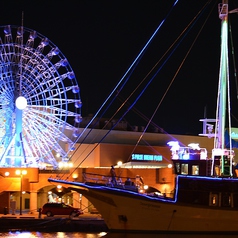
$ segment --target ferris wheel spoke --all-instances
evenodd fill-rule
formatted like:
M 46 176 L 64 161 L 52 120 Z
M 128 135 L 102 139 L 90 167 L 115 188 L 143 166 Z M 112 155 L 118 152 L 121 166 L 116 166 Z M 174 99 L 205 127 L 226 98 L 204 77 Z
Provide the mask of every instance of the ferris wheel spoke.
M 53 155 L 50 150 L 50 148 L 53 149 L 58 152 L 58 151 L 62 154 L 64 154 L 63 150 L 59 145 L 55 139 L 55 137 L 51 136 L 52 134 L 44 131 L 42 132 L 39 131 L 38 128 L 34 128 L 34 138 L 32 138 L 32 132 L 31 134 L 27 131 L 26 130 L 25 136 L 26 140 L 32 142 L 37 141 L 37 143 L 33 143 L 33 147 L 32 145 L 31 147 L 37 156 L 41 158 L 44 157 L 48 157 L 50 154 L 50 157 L 53 157 Z
M 36 113 L 34 113 L 29 121 L 27 122 L 29 126 L 30 127 L 34 128 L 34 130 L 36 133 L 36 135 L 34 136 L 38 137 L 39 136 L 38 133 L 44 133 L 48 138 L 50 135 L 54 135 L 54 137 L 58 138 L 58 140 L 71 144 L 74 142 L 63 133 L 62 132 L 62 128 L 64 127 L 68 129 L 69 130 L 74 131 L 75 129 L 75 127 L 74 127 L 68 123 L 62 123 L 62 120 L 61 120 L 53 115 L 48 113 L 47 114 L 41 114 L 41 116 L 37 116 L 36 117 Z M 52 122 L 54 122 L 53 125 L 52 127 Z M 43 115 L 45 116 L 43 118 L 42 115 Z
M 71 112 L 64 109 L 52 106 L 47 106 L 41 107 L 43 106 L 38 106 L 39 110 L 38 110 L 36 106 L 33 106 L 32 110 L 34 113 L 38 113 L 40 115 L 45 116 L 50 119 L 51 117 L 52 121 L 58 120 L 58 117 L 56 116 L 61 116 L 65 117 L 66 116 L 70 117 L 81 118 L 81 115 L 77 113 Z M 60 121 L 57 122 L 60 123 Z

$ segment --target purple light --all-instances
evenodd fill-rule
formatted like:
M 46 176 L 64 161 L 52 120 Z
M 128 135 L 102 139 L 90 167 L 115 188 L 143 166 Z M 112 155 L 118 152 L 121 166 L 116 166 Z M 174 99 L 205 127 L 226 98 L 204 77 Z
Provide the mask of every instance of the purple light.
M 76 102 L 75 103 L 75 107 L 77 108 L 81 108 L 82 107 L 82 103 L 81 100 Z
M 74 86 L 72 89 L 72 92 L 76 94 L 77 92 L 78 94 L 80 90 L 78 86 Z

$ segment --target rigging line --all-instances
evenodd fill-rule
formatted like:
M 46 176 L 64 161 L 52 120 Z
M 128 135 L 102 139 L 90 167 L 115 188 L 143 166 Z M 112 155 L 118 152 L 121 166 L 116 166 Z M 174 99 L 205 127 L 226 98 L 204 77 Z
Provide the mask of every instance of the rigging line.
M 112 96 L 116 90 L 128 74 L 135 65 L 136 64 L 138 64 L 138 61 L 144 53 L 155 36 L 158 32 L 161 27 L 172 11 L 176 4 L 177 4 L 178 0 L 175 0 L 175 1 L 170 10 L 167 14 L 166 16 L 161 22 L 147 42 L 138 55 L 127 70 L 120 80 L 116 86 L 112 91 L 104 102 L 96 113 L 92 118 L 88 124 L 80 134 L 73 145 L 71 146 L 74 146 L 78 140 L 84 133 L 88 127 L 94 120 L 105 105 L 107 102 Z M 127 82 L 129 78 L 128 76 L 126 82 Z M 126 83 L 122 84 L 125 85 L 125 84 Z M 112 99 L 115 100 L 115 99 L 116 98 Z M 88 135 L 89 134 L 85 135 L 88 136 Z
M 206 4 L 198 13 L 188 25 L 177 38 L 173 43 L 167 50 L 159 60 L 152 68 L 143 79 L 132 92 L 129 96 L 125 101 L 126 103 L 132 95 L 136 92 L 139 87 L 147 78 L 152 72 L 156 67 L 168 53 L 174 46 L 177 42 L 180 41 L 179 42 L 177 46 L 175 46 L 175 48 L 169 56 L 173 55 L 172 54 L 175 50 L 185 37 L 187 34 L 184 33 L 189 29 L 188 31 L 190 30 L 195 23 L 194 22 L 201 13 L 201 11 L 203 11 L 206 6 Z M 163 62 L 167 62 L 167 61 L 169 57 L 167 57 L 167 59 Z M 181 37 L 182 39 L 182 40 L 178 41 Z M 162 65 L 163 66 L 165 63 L 162 64 Z M 185 35 L 185 36 L 182 35 L 186 34 Z
M 172 11 L 173 7 L 177 4 L 178 0 L 176 0 L 173 5 L 169 12 L 156 29 L 155 31 L 149 39 L 138 55 L 127 70 L 120 80 L 116 86 L 109 95 L 102 105 L 96 113 L 95 115 L 88 124 L 91 124 L 98 114 L 102 109 L 106 103 L 109 99 L 114 93 L 124 79 L 134 66 L 140 58 L 143 53 L 144 55 L 145 50 L 146 50 L 153 39 L 161 27 Z
M 138 109 L 134 107 L 132 110 L 133 111 L 143 119 L 147 122 L 149 119 L 145 114 L 141 113 Z M 158 125 L 154 122 L 152 120 L 151 125 L 152 125 L 156 128 L 159 128 L 162 133 L 163 133 L 163 128 L 159 127 L 159 125 Z M 119 99 L 120 102 L 124 102 L 125 100 L 118 96 L 117 99 Z M 126 102 L 126 106 L 130 106 L 130 103 L 128 102 Z M 130 128 L 132 128 L 132 127 L 130 124 Z
M 111 129 L 111 130 L 106 133 L 102 138 L 95 146 L 92 150 L 81 162 L 72 172 L 71 174 L 85 161 L 88 157 L 97 147 L 104 139 L 109 133 L 109 132 L 115 128 L 115 127 L 122 119 L 131 109 L 136 103 L 147 88 L 153 80 L 154 78 L 158 73 L 162 67 L 167 61 L 169 58 L 168 56 L 167 58 L 160 68 L 157 71 L 154 75 L 149 81 L 146 86 L 142 91 L 137 98 L 133 103 L 131 106 L 123 115 L 118 121 L 118 122 L 114 124 L 114 125 Z M 173 55 L 172 54 L 178 46 L 171 52 L 169 56 Z M 208 3 L 203 7 L 204 10 L 204 8 Z M 201 13 L 201 10 L 200 11 Z M 115 89 L 114 90 L 115 92 Z M 104 103 L 105 105 L 105 102 Z
M 93 150 L 97 148 L 97 147 L 104 139 L 110 132 L 112 130 L 113 130 L 120 120 L 130 111 L 131 107 L 133 107 L 139 99 L 141 97 L 137 97 L 136 99 L 131 106 L 122 116 L 117 123 L 115 123 L 111 129 L 111 130 L 108 131 L 96 145 L 92 151 L 90 151 L 90 152 L 81 162 L 77 167 L 79 167 L 87 158 L 93 151 Z M 148 83 L 145 88 L 144 88 L 140 94 L 140 96 L 142 95 L 149 85 L 151 83 Z
M 228 107 L 227 111 L 228 115 L 228 119 L 229 141 L 229 150 L 232 151 L 232 139 L 230 135 L 231 135 L 231 115 L 232 117 L 231 109 L 230 92 L 230 88 L 229 71 L 229 65 L 228 61 L 229 59 L 227 57 L 227 79 L 228 77 L 227 84 L 227 92 L 228 96 L 227 97 L 228 103 Z M 237 97 L 238 99 L 238 94 L 237 77 L 237 72 L 236 67 L 235 56 L 234 51 L 235 53 L 234 47 L 232 33 L 231 27 L 230 18 L 229 18 L 228 23 L 229 31 L 231 46 L 231 51 L 233 63 L 234 71 L 235 84 L 236 84 Z M 233 9 L 235 10 L 228 12 L 231 13 L 237 13 L 237 9 Z M 230 172 L 232 175 L 232 170 Z M 229 17 L 229 13 L 228 16 Z M 234 119 L 234 116 L 233 117 Z M 231 170 L 231 167 L 230 168 Z
M 101 139 L 94 147 L 89 153 L 79 164 L 71 173 L 72 174 L 79 166 L 80 168 L 80 166 L 89 156 L 98 146 L 110 132 L 112 130 L 113 130 L 118 123 L 131 109 L 136 103 L 139 99 L 140 97 L 145 91 L 150 84 L 150 83 L 154 78 L 155 76 L 151 78 L 151 79 L 144 88 L 140 94 L 140 96 L 138 96 L 131 106 L 122 116 L 117 123 L 115 123 L 111 129 L 111 130 L 108 131 Z M 70 175 L 66 178 L 68 179 L 70 176 Z
M 97 119 L 92 127 L 84 137 L 82 141 L 80 143 L 76 150 L 72 153 L 71 157 L 76 153 L 81 146 L 92 131 L 95 127 L 98 122 L 100 122 L 100 120 L 104 114 L 116 98 L 117 98 L 118 94 L 119 93 L 117 93 L 111 102 L 104 111 L 101 116 Z M 81 152 L 78 157 L 74 162 L 77 162 L 80 157 L 81 156 L 82 156 L 85 151 L 89 148 L 90 144 L 88 144 L 88 146 L 82 151 Z M 106 128 L 107 126 L 113 118 L 115 115 L 115 114 L 106 122 L 108 123 L 105 123 L 102 129 Z M 98 134 L 94 136 L 95 137 L 91 139 L 91 142 L 93 142 L 95 138 L 96 138 L 99 133 Z M 132 70 L 126 80 L 126 81 L 128 80 L 130 76 L 133 72 Z M 137 62 L 136 66 L 138 64 Z M 122 90 L 122 89 L 123 88 L 119 89 Z M 70 152 L 66 153 L 69 154 L 69 153 Z M 124 85 L 126 82 L 123 84 Z
M 207 5 L 205 5 L 202 10 L 200 10 L 198 14 L 194 18 L 186 28 L 179 36 L 175 41 L 163 55 L 160 59 L 153 67 L 149 72 L 144 78 L 137 86 L 132 92 L 129 96 L 114 114 L 110 119 L 109 121 L 115 116 L 117 112 L 119 112 L 122 107 L 123 106 L 125 105 L 132 95 L 136 92 L 139 87 L 147 78 L 156 67 L 162 60 L 167 54 L 175 44 L 186 31 L 186 29 L 188 29 L 192 24 L 195 20 L 197 17 L 205 7 Z M 179 44 L 178 44 L 172 52 L 174 52 L 176 48 L 177 48 Z M 120 91 L 118 92 L 117 93 L 118 96 Z M 182 41 L 181 39 L 179 43 Z M 185 37 L 181 38 L 184 39 L 184 38 Z M 165 62 L 167 62 L 166 59 Z M 169 55 L 170 56 L 172 53 Z M 169 56 L 167 59 L 168 60 Z M 164 65 L 163 63 L 162 66 Z
M 161 67 L 157 70 L 153 77 L 151 78 L 137 98 L 129 108 L 118 121 L 114 125 L 102 138 L 89 153 L 81 162 L 75 169 L 71 174 L 85 161 L 88 157 L 97 147 L 105 138 L 110 132 L 110 131 L 114 129 L 115 127 L 122 119 L 131 109 L 134 106 L 141 96 L 145 91 L 150 84 L 161 69 L 168 60 L 172 54 L 177 48 L 179 44 L 178 44 L 172 51 L 163 63 Z M 190 28 L 191 30 L 191 25 L 192 27 L 195 23 L 194 22 L 196 18 L 197 20 L 197 15 L 198 17 L 201 13 L 210 2 L 207 2 L 194 18 L 192 22 L 190 23 L 186 29 L 190 26 L 189 30 Z M 187 34 L 186 32 L 185 36 L 182 37 L 182 40 L 180 40 L 180 42 L 183 40 Z M 147 74 L 146 78 L 149 75 L 152 70 Z M 134 92 L 136 90 L 133 90 L 133 94 Z M 181 36 L 183 33 L 179 35 Z M 153 70 L 155 67 L 154 65 Z M 168 52 L 167 50 L 166 54 Z M 183 32 L 185 32 L 184 30 Z M 204 24 L 205 26 L 205 23 Z M 144 132 L 145 134 L 145 131 Z
M 133 150 L 128 158 L 128 162 L 135 150 L 145 133 L 147 129 L 155 115 L 159 108 L 165 97 L 172 85 L 175 79 L 180 71 L 180 70 L 185 62 L 190 52 L 198 38 L 208 19 L 212 11 L 211 9 L 210 13 L 204 22 L 201 28 L 196 36 L 189 49 L 187 53 L 184 58 L 175 74 L 165 92 L 155 110 L 147 124 L 143 132 L 139 138 Z M 169 55 L 158 70 L 157 70 L 155 74 L 152 78 L 154 78 L 160 70 L 170 57 L 172 54 L 177 48 L 179 44 L 178 44 Z M 184 35 L 181 41 L 180 39 L 180 43 L 182 41 L 188 33 L 186 33 L 185 36 Z M 191 24 L 194 25 L 194 24 L 195 23 Z M 200 10 L 199 12 L 201 12 Z M 191 27 L 190 28 L 191 30 Z
M 140 98 L 141 96 L 146 90 L 155 77 L 164 65 L 168 60 L 172 54 L 178 46 L 178 44 L 176 48 L 175 46 L 175 48 L 169 55 L 163 63 L 162 65 L 151 78 L 147 83 L 143 89 L 140 93 L 139 95 L 134 101 L 131 105 L 115 124 L 113 126 L 102 138 L 95 146 L 91 152 L 90 150 L 90 152 L 81 162 L 77 167 L 78 168 L 88 157 L 93 151 L 104 139 L 110 132 L 110 131 L 114 129 L 115 127 L 125 116 L 137 102 Z
M 78 167 L 85 161 L 88 157 L 97 147 L 106 137 L 111 131 L 112 130 L 113 130 L 118 123 L 124 116 L 122 116 L 116 124 L 115 122 L 115 124 L 102 138 L 96 145 L 89 153 L 83 161 L 82 160 Z M 126 101 L 117 109 L 117 110 L 112 117 L 111 119 L 110 117 L 110 120 L 116 115 L 118 111 L 120 111 L 121 108 L 125 105 Z M 126 115 L 130 110 L 129 108 L 129 110 L 123 115 Z M 75 160 L 77 161 L 79 157 Z M 137 99 L 138 100 L 140 97 L 137 98 Z M 145 142 L 148 144 L 150 143 Z M 133 107 L 133 105 L 130 106 Z
M 110 103 L 105 109 L 102 113 L 100 117 L 95 121 L 93 125 L 88 132 L 84 137 L 82 141 L 81 141 L 79 145 L 72 155 L 73 156 L 81 146 L 92 131 L 95 127 L 100 121 L 100 120 L 104 114 L 108 109 L 116 98 L 117 98 L 118 94 L 118 92 L 114 97 Z M 113 118 L 115 116 L 113 115 L 105 124 L 102 129 L 106 128 L 107 126 Z M 125 83 L 126 83 L 133 72 L 135 70 L 131 71 L 125 82 L 122 84 L 125 85 Z M 82 151 L 78 157 L 75 162 L 79 159 L 79 158 L 86 150 L 89 146 L 88 144 L 87 148 L 84 149 L 84 151 Z M 95 135 L 94 138 L 92 138 L 91 142 L 95 139 L 97 135 Z M 138 64 L 137 62 L 135 66 Z M 122 90 L 122 86 L 121 89 L 119 90 Z M 87 125 L 90 125 L 90 121 L 89 124 Z M 67 155 L 69 153 L 68 151 Z M 84 133 L 83 131 L 82 133 Z M 77 140 L 76 141 L 77 143 Z
M 161 131 L 161 133 L 165 134 L 171 138 L 171 139 L 175 139 L 175 137 L 174 137 L 163 129 L 164 128 L 159 127 L 157 124 L 152 121 L 151 120 L 150 125 L 154 125 L 153 126 L 160 129 Z M 133 108 L 132 110 L 136 112 L 136 114 L 143 118 L 146 122 L 150 121 L 148 120 L 150 119 L 139 111 L 139 110 L 134 107 Z M 145 142 L 148 146 L 149 144 L 149 147 L 152 147 L 147 141 L 142 139 L 144 143 Z M 180 143 L 180 144 L 184 146 L 186 145 L 181 142 Z M 127 101 L 127 105 L 130 106 L 130 105 Z M 133 127 L 131 126 L 130 126 L 131 128 Z
M 227 55 L 227 91 L 228 109 L 228 122 L 229 138 L 229 148 L 230 152 L 228 153 L 232 154 L 232 146 L 231 129 L 231 107 L 230 90 L 230 85 L 229 68 L 229 59 Z M 234 67 L 234 74 L 236 85 L 237 83 L 236 70 L 234 54 L 234 47 L 232 38 L 231 29 L 230 21 L 228 20 L 229 31 L 230 35 L 232 51 L 232 56 Z M 231 165 L 230 167 L 230 172 L 231 176 L 233 174 Z M 228 16 L 229 18 L 229 13 Z M 237 89 L 237 84 L 236 87 Z
M 229 60 L 227 55 L 227 92 L 228 108 L 228 123 L 229 127 L 228 127 L 230 137 L 229 135 L 229 145 L 230 143 L 229 148 L 230 152 L 228 153 L 232 154 L 232 146 L 231 129 L 231 110 L 230 93 L 230 88 L 229 71 Z M 232 168 L 232 166 L 230 166 L 230 172 L 231 176 L 233 175 Z
M 120 110 L 127 102 L 128 98 L 127 100 L 125 100 L 122 104 L 117 110 L 111 117 L 108 121 L 103 127 L 102 129 L 104 129 L 115 116 Z M 89 144 L 80 154 L 76 160 L 75 159 L 75 163 L 80 157 L 87 149 L 88 147 L 89 149 Z M 92 130 L 92 129 L 87 133 L 87 137 L 89 134 Z M 96 147 L 95 146 L 92 150 L 93 152 L 95 148 L 96 150 Z M 117 93 L 117 98 L 119 95 L 119 93 Z M 79 144 L 81 145 L 84 143 L 82 142 Z M 95 134 L 94 138 L 97 136 Z M 85 137 L 83 141 L 87 138 Z M 112 129 L 109 130 L 109 131 L 110 132 Z M 140 86 L 135 87 L 137 88 Z M 103 140 L 105 137 L 104 135 Z M 93 139 L 91 140 L 92 142 L 93 140 Z M 101 139 L 100 143 L 102 141 Z M 79 148 L 78 146 L 77 150 Z M 91 154 L 90 152 L 89 156 Z

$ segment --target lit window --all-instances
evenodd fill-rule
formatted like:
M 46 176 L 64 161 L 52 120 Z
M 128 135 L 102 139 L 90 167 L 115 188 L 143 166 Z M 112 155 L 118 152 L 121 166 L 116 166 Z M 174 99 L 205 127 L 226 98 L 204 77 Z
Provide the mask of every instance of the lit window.
M 192 175 L 199 175 L 199 166 L 197 165 L 193 165 L 192 168 Z
M 210 197 L 210 206 L 218 206 L 218 194 L 211 194 Z
M 181 174 L 183 174 L 187 175 L 188 173 L 188 164 L 181 164 Z

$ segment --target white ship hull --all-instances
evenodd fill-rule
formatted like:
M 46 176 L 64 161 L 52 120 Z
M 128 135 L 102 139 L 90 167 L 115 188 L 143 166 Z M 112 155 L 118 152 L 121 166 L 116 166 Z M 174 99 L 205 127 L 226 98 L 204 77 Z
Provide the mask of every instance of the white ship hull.
M 68 184 L 68 187 L 81 193 L 92 202 L 102 216 L 110 231 L 143 232 L 147 233 L 152 232 L 195 233 L 218 233 L 225 232 L 238 233 L 238 209 L 226 209 L 216 208 L 209 206 L 206 207 L 186 205 L 180 204 L 171 199 L 154 197 L 111 187 L 92 185 L 92 186 L 81 183 L 50 180 L 52 182 Z

